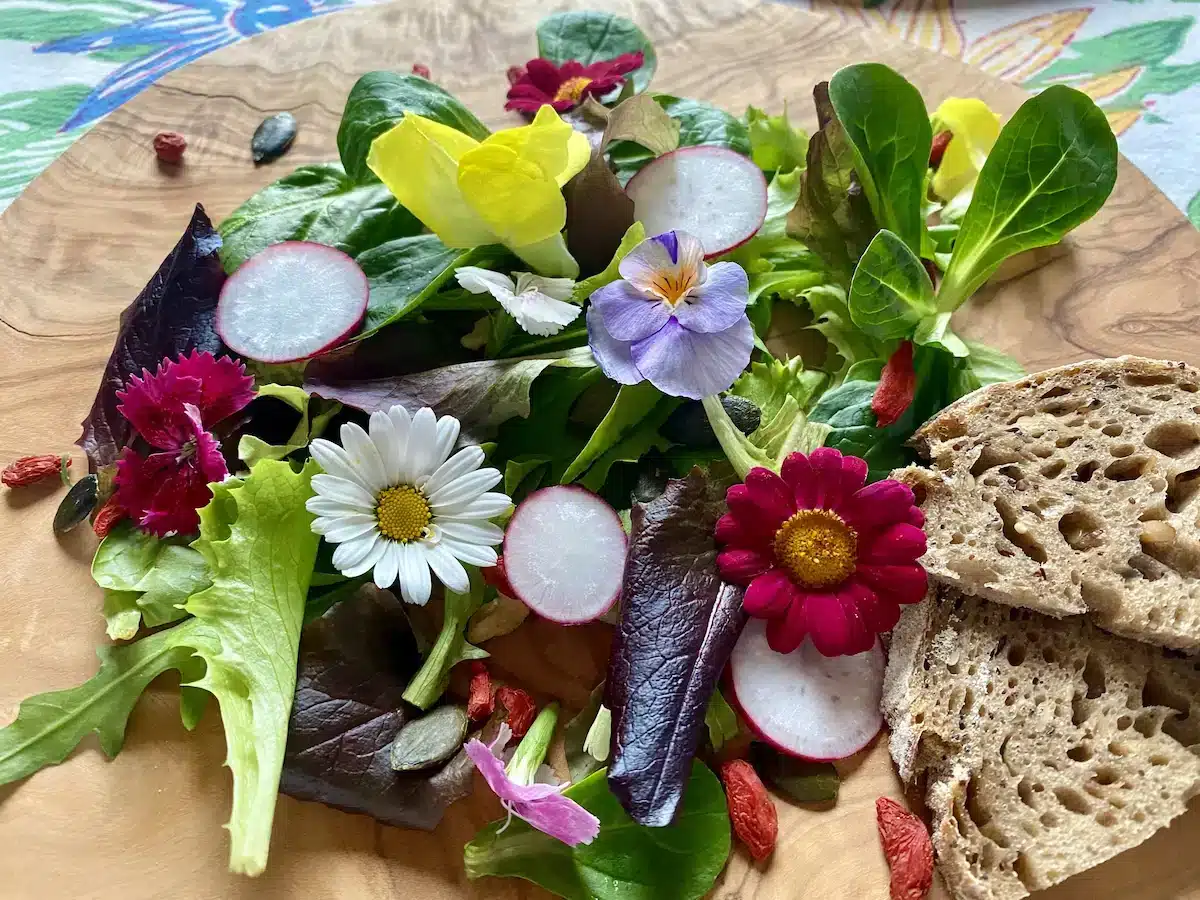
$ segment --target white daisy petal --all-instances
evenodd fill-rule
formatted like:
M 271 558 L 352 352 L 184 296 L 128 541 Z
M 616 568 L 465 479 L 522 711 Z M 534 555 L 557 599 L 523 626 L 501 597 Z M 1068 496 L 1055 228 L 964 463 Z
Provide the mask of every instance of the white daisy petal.
M 314 490 L 320 497 L 331 499 L 340 503 L 359 508 L 357 511 L 366 511 L 373 510 L 376 504 L 376 499 L 359 484 L 328 474 L 318 474 L 313 476 L 311 484 Z
M 325 539 L 332 543 L 340 543 L 352 540 L 367 534 L 377 532 L 377 523 L 374 516 L 363 514 L 332 520 L 333 525 L 324 532 Z
M 502 273 L 471 266 L 464 266 L 455 269 L 455 277 L 461 287 L 472 293 L 490 293 L 498 299 L 502 293 L 510 295 L 515 291 L 516 287 L 512 279 Z
M 326 535 L 335 530 L 340 526 L 346 524 L 368 524 L 374 526 L 376 522 L 375 517 L 369 513 L 351 512 L 347 512 L 334 515 L 319 516 L 312 522 L 311 529 L 313 533 L 320 535 Z M 329 538 L 333 542 L 339 543 L 349 538 Z
M 371 439 L 379 453 L 388 487 L 399 483 L 402 460 L 402 450 L 396 428 L 390 416 L 385 411 L 376 411 L 371 414 L 369 425 Z
M 370 490 L 375 494 L 390 486 L 379 451 L 372 439 L 357 423 L 346 423 L 341 430 L 342 444 L 352 464 Z
M 366 490 L 371 490 L 350 462 L 344 450 L 336 444 L 330 441 L 318 438 L 313 440 L 309 446 L 310 452 L 326 473 L 358 484 Z
M 442 463 L 423 486 L 423 490 L 426 496 L 430 497 L 442 487 L 475 470 L 483 463 L 485 455 L 481 447 L 475 446 L 468 446 L 457 452 L 454 456 Z
M 373 577 L 376 586 L 381 589 L 390 588 L 397 580 L 400 549 L 400 544 L 393 542 L 387 542 L 386 550 L 374 567 Z
M 439 509 L 439 520 L 466 520 L 489 519 L 501 514 L 509 509 L 512 505 L 512 500 L 506 494 L 495 492 L 487 492 L 471 500 L 445 505 Z
M 435 469 L 443 464 L 450 455 L 458 439 L 460 431 L 460 423 L 454 416 L 444 416 L 437 420 L 437 444 L 434 456 L 433 465 Z
M 357 577 L 369 571 L 376 565 L 386 552 L 390 542 L 380 537 L 376 537 L 367 556 L 354 565 L 341 570 L 343 574 L 350 578 Z
M 447 549 L 455 557 L 462 562 L 482 567 L 495 566 L 497 559 L 497 553 L 493 547 L 481 546 L 453 539 L 444 535 L 438 547 Z
M 432 591 L 430 569 L 426 560 L 423 546 L 418 542 L 400 545 L 402 551 L 399 560 L 399 578 L 406 602 L 423 607 L 428 601 Z
M 306 501 L 306 509 L 317 516 L 337 518 L 350 515 L 361 514 L 371 512 L 366 507 L 345 503 L 329 497 L 315 496 Z
M 432 409 L 424 407 L 414 415 L 406 453 L 408 474 L 412 482 L 418 484 L 434 471 L 434 461 L 437 445 L 437 419 Z
M 496 545 L 503 541 L 503 531 L 496 525 L 489 523 L 468 523 L 439 520 L 438 524 L 441 529 L 443 537 L 467 543 L 482 545 Z
M 409 483 L 413 480 L 409 472 L 407 455 L 412 423 L 412 418 L 404 407 L 400 405 L 394 405 L 386 412 L 392 421 L 396 432 L 400 462 L 399 470 L 397 474 L 397 483 Z
M 448 549 L 441 545 L 432 546 L 425 544 L 425 554 L 428 564 L 439 580 L 447 589 L 460 594 L 465 594 L 469 592 L 470 588 L 469 576 L 463 566 Z
M 335 548 L 332 560 L 334 567 L 345 574 L 351 569 L 359 565 L 370 556 L 376 545 L 382 540 L 376 536 L 365 536 L 360 538 L 342 543 Z
M 483 468 L 464 475 L 442 486 L 435 492 L 426 496 L 435 515 L 441 514 L 441 506 L 472 500 L 501 481 L 503 475 L 495 468 Z

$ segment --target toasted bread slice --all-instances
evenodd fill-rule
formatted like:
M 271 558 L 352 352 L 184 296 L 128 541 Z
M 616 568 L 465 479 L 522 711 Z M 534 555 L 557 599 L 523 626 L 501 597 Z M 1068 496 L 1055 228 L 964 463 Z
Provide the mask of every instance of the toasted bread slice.
M 924 602 L 906 609 L 894 633 L 882 704 L 891 729 L 891 751 L 902 777 L 924 800 L 933 816 L 933 840 L 940 872 L 957 900 L 1017 900 L 1096 865 L 1140 843 L 1185 811 L 1186 802 L 1200 790 L 1200 663 L 1156 647 L 1111 636 L 1082 618 L 1056 620 L 1027 610 L 996 605 L 938 585 Z
M 1033 375 L 1017 382 L 988 386 L 953 404 L 917 432 L 912 441 L 933 468 L 908 468 L 892 475 L 914 487 L 927 516 L 929 549 L 923 561 L 935 579 L 998 602 L 1027 607 L 1058 617 L 1084 614 L 1107 630 L 1155 644 L 1189 650 L 1200 646 L 1200 371 L 1181 363 L 1125 357 L 1072 364 Z

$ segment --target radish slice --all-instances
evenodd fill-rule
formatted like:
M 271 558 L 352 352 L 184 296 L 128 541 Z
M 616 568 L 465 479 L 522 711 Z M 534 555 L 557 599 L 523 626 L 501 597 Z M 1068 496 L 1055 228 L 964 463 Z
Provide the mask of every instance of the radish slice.
M 552 486 L 533 492 L 518 507 L 506 530 L 503 556 L 507 578 L 517 597 L 539 615 L 562 624 L 576 624 L 591 621 L 605 614 L 618 598 L 623 579 L 627 539 L 618 514 L 598 496 L 578 486 Z
M 707 258 L 726 253 L 753 237 L 764 222 L 767 210 L 767 185 L 761 170 L 748 158 L 730 149 L 708 146 L 693 146 L 672 151 L 648 163 L 627 183 L 626 194 L 634 200 L 636 218 L 642 222 L 649 236 L 673 230 L 682 230 L 700 238 Z
M 352 258 L 337 249 L 313 242 L 285 242 L 267 247 L 238 268 L 226 281 L 220 293 L 216 319 L 216 330 L 226 345 L 240 356 L 268 363 L 280 363 L 304 359 L 342 343 L 356 332 L 367 308 L 369 292 L 367 278 Z
M 731 654 L 730 667 L 733 694 L 751 730 L 781 752 L 815 761 L 830 761 L 845 758 L 866 747 L 882 728 L 883 718 L 880 709 L 885 658 L 877 641 L 872 650 L 852 656 L 823 657 L 808 638 L 792 654 L 779 654 L 768 646 L 764 620 L 750 619 Z

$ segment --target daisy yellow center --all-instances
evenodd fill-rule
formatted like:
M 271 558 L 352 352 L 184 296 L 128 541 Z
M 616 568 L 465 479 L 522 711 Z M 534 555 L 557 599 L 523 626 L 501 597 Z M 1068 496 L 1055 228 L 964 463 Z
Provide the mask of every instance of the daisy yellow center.
M 582 76 L 576 76 L 567 79 L 560 85 L 553 98 L 556 101 L 568 100 L 571 101 L 579 101 L 585 90 L 592 81 L 592 79 Z
M 380 531 L 383 536 L 397 542 L 408 543 L 421 537 L 432 518 L 429 505 L 424 496 L 411 486 L 403 485 L 384 490 L 380 493 L 376 508 L 376 515 Z
M 812 588 L 826 588 L 840 583 L 852 574 L 855 568 L 857 548 L 857 534 L 834 512 L 822 509 L 805 509 L 796 513 L 783 523 L 775 535 L 774 548 L 776 558 L 802 586 Z

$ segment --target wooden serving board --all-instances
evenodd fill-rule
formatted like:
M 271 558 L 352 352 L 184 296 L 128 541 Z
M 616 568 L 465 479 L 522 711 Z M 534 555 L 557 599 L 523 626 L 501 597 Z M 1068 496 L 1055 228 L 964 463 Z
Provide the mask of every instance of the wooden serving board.
M 196 200 L 218 221 L 256 190 L 300 164 L 336 159 L 335 134 L 345 96 L 358 75 L 373 69 L 406 70 L 419 61 L 491 126 L 504 126 L 505 69 L 534 55 L 534 23 L 550 10 L 583 3 L 469 0 L 408 0 L 321 17 L 269 33 L 214 54 L 170 75 L 104 120 L 34 182 L 0 219 L 0 466 L 23 454 L 67 451 L 73 445 L 111 346 L 119 314 L 177 240 Z M 173 686 L 164 682 L 137 705 L 122 755 L 108 763 L 91 740 L 65 764 L 0 789 L 0 895 L 5 897 L 218 900 L 245 898 L 538 898 L 548 896 L 521 881 L 465 881 L 460 848 L 499 809 L 484 789 L 453 807 L 434 835 L 402 831 L 313 804 L 280 797 L 269 868 L 257 881 L 227 875 L 225 823 L 231 799 L 219 718 L 211 709 L 194 735 L 185 735 Z M 1116 191 L 1103 211 L 1062 245 L 1039 254 L 964 312 L 956 329 L 1013 353 L 1032 370 L 1088 357 L 1135 353 L 1200 362 L 1200 236 L 1138 170 L 1123 161 Z M 1023 92 L 946 58 L 783 5 L 759 5 L 749 0 L 592 0 L 638 21 L 654 41 L 660 59 L 655 89 L 709 100 L 739 113 L 750 102 L 812 123 L 810 88 L 842 65 L 865 60 L 885 61 L 916 82 L 931 108 L 948 95 L 981 96 L 1007 116 L 1022 102 Z M 60 492 L 51 487 L 3 494 L 0 512 L 0 722 L 8 722 L 28 694 L 74 685 L 96 671 L 94 648 L 104 640 L 100 593 L 87 574 L 96 541 L 85 527 L 57 541 L 48 527 Z M 712 896 L 723 899 L 870 900 L 887 897 L 887 875 L 875 832 L 873 801 L 900 791 L 882 742 L 846 764 L 842 797 L 832 811 L 812 811 L 778 800 L 782 838 L 770 866 L 756 867 L 738 850 Z M 1178 900 L 1200 897 L 1200 814 L 1192 813 L 1135 851 L 1043 895 L 1048 900 Z M 581 706 L 607 664 L 607 628 L 565 629 L 531 621 L 519 633 L 488 644 L 507 676 L 572 709 Z M 302 127 L 292 152 L 271 166 L 253 167 L 248 139 L 262 117 L 280 110 L 293 110 Z M 158 169 L 150 142 L 158 130 L 179 130 L 189 141 L 186 163 L 178 173 Z

